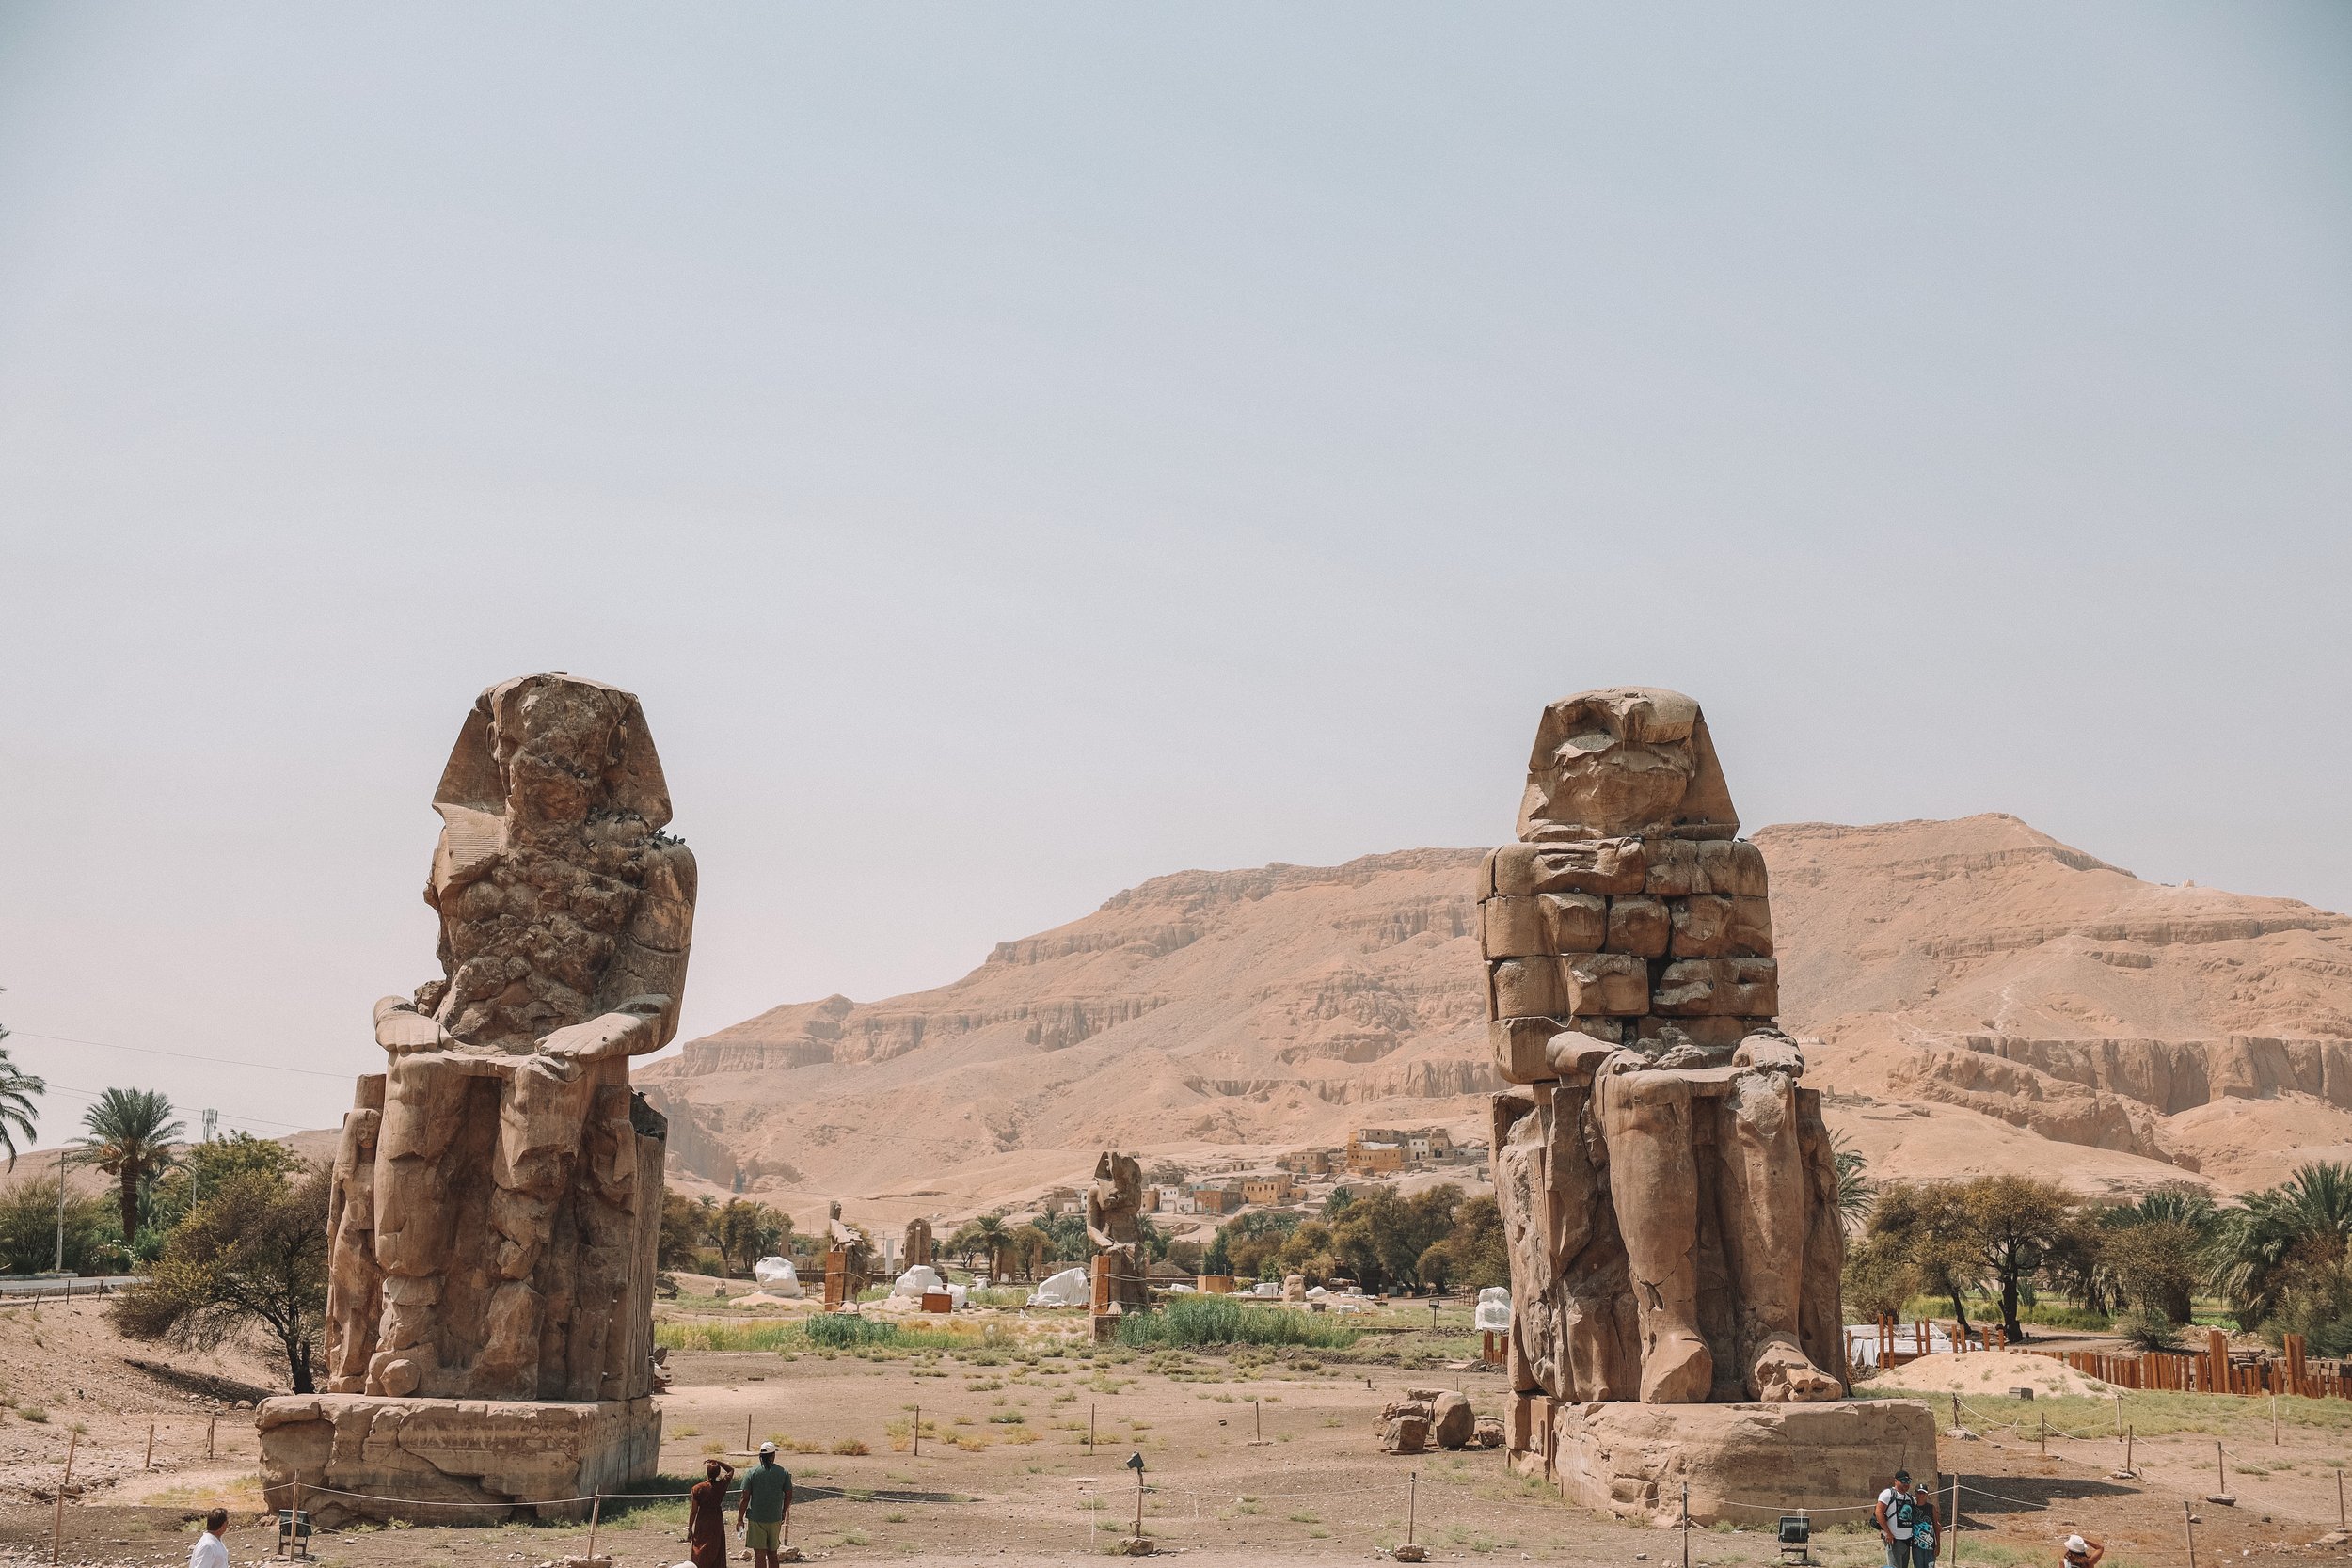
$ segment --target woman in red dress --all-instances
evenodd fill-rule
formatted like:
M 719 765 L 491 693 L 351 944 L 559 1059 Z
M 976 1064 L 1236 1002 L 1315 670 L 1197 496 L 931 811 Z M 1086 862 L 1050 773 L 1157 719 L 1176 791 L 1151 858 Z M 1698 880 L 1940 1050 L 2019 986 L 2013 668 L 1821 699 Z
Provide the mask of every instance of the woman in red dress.
M 723 1505 L 736 1470 L 720 1459 L 707 1460 L 707 1480 L 691 1488 L 689 1497 L 688 1538 L 691 1560 L 695 1568 L 726 1568 L 726 1531 Z

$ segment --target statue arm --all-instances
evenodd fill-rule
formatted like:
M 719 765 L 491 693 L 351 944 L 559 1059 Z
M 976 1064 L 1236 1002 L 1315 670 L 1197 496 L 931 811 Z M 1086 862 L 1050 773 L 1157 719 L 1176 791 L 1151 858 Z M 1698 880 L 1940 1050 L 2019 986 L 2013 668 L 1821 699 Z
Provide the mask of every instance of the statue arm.
M 536 1043 L 540 1053 L 586 1062 L 639 1054 L 660 1049 L 675 1031 L 675 1001 L 668 995 L 649 994 L 631 997 L 614 1009 L 580 1023 L 551 1032 Z

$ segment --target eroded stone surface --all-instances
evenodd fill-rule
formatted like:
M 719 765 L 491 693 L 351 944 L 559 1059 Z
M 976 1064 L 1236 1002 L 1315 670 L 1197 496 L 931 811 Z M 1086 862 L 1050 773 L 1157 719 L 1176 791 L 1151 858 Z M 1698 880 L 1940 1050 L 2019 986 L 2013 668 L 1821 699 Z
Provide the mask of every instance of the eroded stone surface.
M 1507 1413 L 1504 1425 L 1514 1437 L 1514 1463 L 1523 1470 L 1550 1469 L 1567 1500 L 1631 1520 L 1666 1526 L 1679 1523 L 1685 1483 L 1692 1523 L 1772 1524 L 1781 1513 L 1807 1508 L 1821 1513 L 1820 1528 L 1857 1516 L 1846 1512 L 1886 1486 L 1898 1467 L 1931 1474 L 1935 1466 L 1935 1423 L 1931 1410 L 1915 1401 L 1873 1400 L 1808 1404 L 1762 1403 L 1660 1405 L 1620 1402 L 1557 1405 L 1547 1412 L 1536 1400 Z M 1524 1431 L 1532 1442 L 1524 1449 L 1516 1439 Z
M 1697 704 L 1677 692 L 1614 688 L 1568 698 L 1546 709 L 1531 761 L 1518 845 L 1498 848 L 1481 871 L 1492 1038 L 1498 1070 L 1518 1088 L 1496 1098 L 1492 1161 L 1511 1262 L 1514 1307 L 1509 1366 L 1518 1394 L 1550 1402 L 1813 1402 L 1843 1396 L 1839 1287 L 1842 1243 L 1829 1140 L 1797 1046 L 1779 1031 L 1769 892 L 1761 855 L 1735 836 L 1738 818 Z M 1515 1451 L 1538 1439 L 1523 1423 L 1512 1429 Z
M 263 1402 L 255 1415 L 262 1438 L 262 1480 L 270 1508 L 301 1506 L 327 1528 L 358 1519 L 482 1525 L 507 1518 L 585 1519 L 590 1498 L 654 1474 L 659 1458 L 660 1416 L 651 1398 L 586 1403 L 387 1398 L 332 1394 L 278 1398 Z
M 329 1392 L 397 1400 L 633 1402 L 651 1388 L 651 1305 L 662 1184 L 664 1121 L 629 1090 L 628 1058 L 661 1048 L 675 1034 L 689 950 L 697 874 L 691 851 L 664 832 L 672 808 L 637 699 L 608 686 L 558 673 L 516 678 L 485 690 L 466 721 L 434 799 L 444 824 L 425 895 L 439 915 L 442 977 L 375 1006 L 375 1038 L 389 1054 L 386 1071 L 363 1077 L 336 1156 L 326 1356 Z
M 1086 1196 L 1087 1225 L 1096 1249 L 1094 1310 L 1099 1314 L 1115 1306 L 1121 1311 L 1143 1309 L 1150 1302 L 1141 1239 L 1142 1176 L 1139 1163 L 1133 1157 L 1108 1150 L 1102 1152 Z

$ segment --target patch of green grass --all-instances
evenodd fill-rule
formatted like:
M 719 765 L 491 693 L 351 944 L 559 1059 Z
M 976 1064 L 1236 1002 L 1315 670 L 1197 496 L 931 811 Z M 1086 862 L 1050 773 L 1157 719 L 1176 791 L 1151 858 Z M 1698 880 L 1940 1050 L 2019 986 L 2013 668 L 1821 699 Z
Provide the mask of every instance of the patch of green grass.
M 1295 1345 L 1338 1348 L 1352 1346 L 1359 1338 L 1355 1330 L 1322 1317 L 1279 1307 L 1245 1305 L 1227 1296 L 1202 1294 L 1174 1297 L 1159 1309 L 1128 1315 L 1120 1321 L 1119 1341 L 1123 1346 L 1141 1348 L 1185 1347 L 1232 1344 Z

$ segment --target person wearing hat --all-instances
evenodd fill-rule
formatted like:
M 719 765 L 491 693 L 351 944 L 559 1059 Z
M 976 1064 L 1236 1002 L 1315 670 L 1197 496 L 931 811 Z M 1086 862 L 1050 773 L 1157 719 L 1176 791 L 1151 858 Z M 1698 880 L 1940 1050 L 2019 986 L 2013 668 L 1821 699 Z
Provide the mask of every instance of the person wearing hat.
M 2062 1561 L 2066 1568 L 2095 1568 L 2104 1558 L 2105 1546 L 2103 1543 L 2089 1540 L 2079 1534 L 2072 1534 L 2065 1540 Z
M 738 1511 L 738 1525 L 752 1554 L 755 1568 L 777 1568 L 792 1498 L 792 1476 L 776 1462 L 776 1444 L 766 1440 L 758 1448 L 758 1463 L 743 1475 Z
M 689 1495 L 688 1539 L 692 1568 L 726 1568 L 723 1505 L 726 1493 L 736 1474 L 735 1468 L 717 1457 L 706 1461 L 706 1481 L 693 1486 Z
M 1923 1547 L 1922 1526 L 1926 1541 L 1932 1541 L 1936 1524 L 1933 1501 L 1914 1488 L 1911 1474 L 1905 1469 L 1897 1470 L 1892 1486 L 1879 1493 L 1874 1515 L 1885 1545 L 1887 1568 L 1932 1568 L 1932 1559 Z

